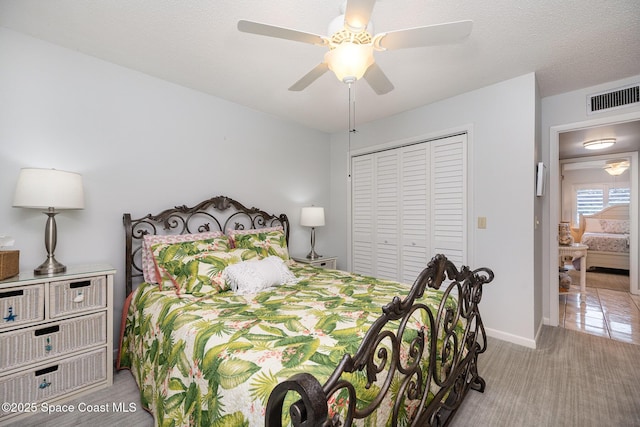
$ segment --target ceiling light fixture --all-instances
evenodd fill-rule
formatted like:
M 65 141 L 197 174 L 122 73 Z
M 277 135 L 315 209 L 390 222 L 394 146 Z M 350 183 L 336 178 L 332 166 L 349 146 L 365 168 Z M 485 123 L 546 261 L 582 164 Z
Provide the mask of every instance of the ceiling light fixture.
M 615 144 L 616 140 L 615 138 L 606 138 L 602 139 L 595 140 L 589 141 L 587 141 L 583 143 L 583 147 L 586 149 L 593 150 L 597 150 L 604 149 L 610 147 Z
M 618 176 L 625 172 L 630 166 L 630 162 L 627 160 L 617 159 L 619 160 L 611 160 L 606 162 L 605 171 L 613 176 Z
M 363 45 L 350 42 L 343 42 L 326 53 L 324 59 L 327 64 L 329 69 L 334 72 L 337 78 L 341 81 L 347 83 L 351 83 L 363 77 L 368 68 L 374 63 L 373 48 L 371 45 Z

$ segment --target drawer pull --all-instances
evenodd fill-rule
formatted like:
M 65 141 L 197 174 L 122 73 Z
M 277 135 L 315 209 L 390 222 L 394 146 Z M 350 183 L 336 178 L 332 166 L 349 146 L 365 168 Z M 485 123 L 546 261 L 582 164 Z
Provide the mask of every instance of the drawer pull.
M 8 322 L 15 321 L 17 315 L 13 313 L 13 308 L 14 307 L 10 306 L 8 308 L 8 315 L 3 318 L 5 322 Z
M 83 287 L 87 287 L 91 285 L 91 281 L 87 280 L 86 281 L 82 281 L 76 282 L 70 284 L 70 289 L 74 289 Z
M 58 365 L 56 365 L 46 368 L 45 368 L 35 371 L 35 375 L 36 377 L 39 376 L 54 372 L 58 370 Z
M 35 377 L 39 376 L 54 372 L 58 370 L 58 365 L 56 365 L 51 367 L 42 369 L 35 371 Z M 45 379 L 44 377 L 39 385 L 39 389 L 43 389 L 48 387 L 52 384 Z
M 36 336 L 40 336 L 59 332 L 60 328 L 59 324 L 51 327 L 44 328 L 34 331 L 34 335 Z M 46 343 L 44 348 L 45 352 L 49 353 L 53 348 L 51 344 L 51 339 L 52 338 L 48 337 L 46 339 Z
M 24 290 L 15 290 L 13 291 L 12 291 L 0 293 L 0 299 L 7 298 L 24 295 Z
M 40 336 L 59 332 L 60 328 L 59 324 L 54 326 L 39 329 L 34 332 L 36 336 Z
M 323 267 L 327 265 L 327 263 L 325 262 L 324 262 L 319 265 Z

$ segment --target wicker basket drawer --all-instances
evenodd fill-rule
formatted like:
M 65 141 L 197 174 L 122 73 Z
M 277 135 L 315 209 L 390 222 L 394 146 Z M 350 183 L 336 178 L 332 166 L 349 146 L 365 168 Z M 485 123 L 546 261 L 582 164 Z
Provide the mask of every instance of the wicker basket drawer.
M 46 365 L 6 377 L 0 379 L 0 394 L 5 402 L 14 403 L 34 403 L 47 401 L 67 393 L 107 380 L 106 363 L 106 347 L 97 351 L 89 352 L 76 356 L 68 358 L 56 364 Z M 11 414 L 0 410 L 0 421 L 6 416 Z
M 106 320 L 106 312 L 99 313 L 34 327 L 17 330 L 0 334 L 0 371 L 12 369 L 44 360 L 49 358 L 74 352 L 83 349 L 92 347 L 106 342 L 107 329 Z
M 28 286 L 18 288 L 8 288 L 0 290 L 0 330 L 11 328 L 17 326 L 39 321 L 44 319 L 44 284 Z
M 59 317 L 65 315 L 97 308 L 103 308 L 107 306 L 106 291 L 107 284 L 105 275 L 91 278 L 73 281 L 68 281 L 52 282 L 50 285 L 49 313 L 51 318 Z

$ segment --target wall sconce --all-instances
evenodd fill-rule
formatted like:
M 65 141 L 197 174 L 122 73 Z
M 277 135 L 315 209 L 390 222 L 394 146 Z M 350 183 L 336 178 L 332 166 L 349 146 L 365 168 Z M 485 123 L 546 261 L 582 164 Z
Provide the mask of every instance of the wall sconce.
M 301 210 L 301 216 L 300 225 L 307 227 L 311 227 L 311 250 L 305 258 L 312 259 L 316 259 L 322 257 L 315 252 L 315 227 L 325 226 L 325 222 L 324 207 L 311 207 L 303 207 Z
M 82 182 L 82 178 L 80 174 L 52 169 L 22 168 L 20 172 L 15 191 L 13 206 L 25 208 L 48 209 L 44 212 L 48 217 L 45 230 L 45 246 L 48 254 L 47 260 L 33 271 L 38 275 L 60 273 L 66 271 L 66 266 L 57 261 L 54 256 L 54 252 L 57 242 L 57 228 L 54 216 L 59 212 L 55 209 L 84 209 L 84 196 Z

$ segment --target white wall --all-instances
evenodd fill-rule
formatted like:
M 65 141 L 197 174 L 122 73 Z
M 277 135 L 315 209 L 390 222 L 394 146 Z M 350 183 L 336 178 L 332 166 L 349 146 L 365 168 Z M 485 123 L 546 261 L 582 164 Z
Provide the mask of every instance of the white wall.
M 640 105 L 588 115 L 586 107 L 587 95 L 603 92 L 636 83 L 640 82 L 640 74 L 628 78 L 541 99 L 542 111 L 541 118 L 542 160 L 549 165 L 549 191 L 543 202 L 543 247 L 548 251 L 543 260 L 543 274 L 546 278 L 543 293 L 543 314 L 545 322 L 553 325 L 557 324 L 557 301 L 551 296 L 551 286 L 557 283 L 556 263 L 557 255 L 557 226 L 560 216 L 560 202 L 558 150 L 558 132 L 624 121 L 640 119 Z
M 47 257 L 43 242 L 46 216 L 38 210 L 12 208 L 13 191 L 21 167 L 57 168 L 82 173 L 84 180 L 86 203 L 84 211 L 64 211 L 57 216 L 58 234 L 57 259 L 66 265 L 104 261 L 117 267 L 114 322 L 118 332 L 124 292 L 124 233 L 121 214 L 128 211 L 136 218 L 180 204 L 193 205 L 209 197 L 224 195 L 274 213 L 287 213 L 292 224 L 291 252 L 302 254 L 309 250 L 309 231 L 298 226 L 300 206 L 329 204 L 329 136 L 211 96 L 169 83 L 69 50 L 0 28 L 0 203 L 0 235 L 11 235 L 16 239 L 21 269 L 33 269 Z M 319 232 L 317 238 L 318 251 L 324 254 L 328 235 Z
M 123 211 L 141 216 L 177 204 L 193 204 L 220 193 L 265 209 L 289 214 L 292 224 L 291 252 L 302 254 L 308 250 L 308 230 L 297 226 L 300 206 L 312 204 L 327 206 L 327 226 L 317 231 L 318 252 L 339 255 L 339 267 L 347 267 L 347 131 L 330 136 L 250 109 L 0 28 L 0 233 L 14 236 L 21 251 L 21 268 L 29 270 L 45 260 L 43 240 L 45 217 L 41 212 L 11 207 L 14 187 L 20 167 L 54 167 L 84 174 L 87 207 L 83 211 L 64 212 L 57 216 L 59 235 L 56 257 L 64 263 L 109 262 L 120 271 L 116 278 L 116 329 L 123 300 L 123 237 L 121 219 Z M 540 296 L 540 248 L 549 251 L 549 196 L 535 200 L 535 164 L 540 158 L 547 163 L 551 157 L 550 128 L 588 120 L 583 103 L 587 94 L 639 81 L 640 76 L 544 99 L 539 107 L 535 77 L 532 73 L 371 123 L 358 125 L 358 133 L 352 136 L 352 150 L 464 130 L 469 130 L 470 172 L 470 267 L 492 267 L 497 278 L 486 287 L 481 307 L 488 334 L 533 347 L 540 318 L 540 297 L 543 302 L 543 316 L 549 317 L 548 256 L 541 257 L 545 292 Z M 540 230 L 534 227 L 542 203 L 543 245 L 538 244 Z M 476 217 L 487 217 L 487 230 L 475 229 Z M 625 112 L 603 113 L 599 118 L 640 111 L 640 106 Z
M 534 292 L 534 221 L 536 140 L 536 87 L 535 74 L 526 75 L 406 112 L 390 118 L 357 126 L 358 132 L 352 137 L 351 146 L 352 150 L 401 141 L 414 140 L 424 136 L 444 135 L 454 130 L 469 129 L 470 172 L 469 181 L 471 193 L 469 218 L 471 223 L 470 234 L 469 263 L 472 268 L 489 267 L 495 272 L 495 280 L 485 288 L 481 305 L 483 319 L 490 335 L 528 346 L 535 346 L 536 319 L 542 318 L 534 313 L 534 299 L 542 297 Z M 333 134 L 331 147 L 331 218 L 339 226 L 331 228 L 335 236 L 332 249 L 340 258 L 342 268 L 346 266 L 347 216 L 347 165 L 347 131 Z M 487 217 L 487 229 L 475 229 L 477 216 Z M 357 106 L 359 111 L 368 106 Z

